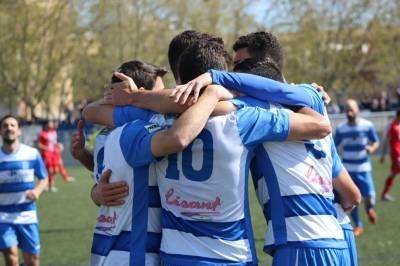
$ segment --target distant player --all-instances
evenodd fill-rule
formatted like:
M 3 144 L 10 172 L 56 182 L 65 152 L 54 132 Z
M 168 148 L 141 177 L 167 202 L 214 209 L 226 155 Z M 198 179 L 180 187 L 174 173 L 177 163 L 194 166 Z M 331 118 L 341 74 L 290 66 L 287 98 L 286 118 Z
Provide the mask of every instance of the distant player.
M 334 138 L 335 140 L 335 144 L 342 149 L 341 157 L 344 165 L 350 174 L 355 183 L 360 190 L 364 200 L 365 210 L 372 225 L 377 223 L 377 215 L 374 208 L 375 204 L 375 189 L 372 174 L 372 167 L 370 159 L 370 155 L 378 149 L 379 145 L 379 140 L 374 125 L 369 121 L 359 117 L 359 108 L 357 102 L 353 99 L 348 99 L 346 103 L 346 111 L 347 121 L 342 123 L 337 126 Z M 351 212 L 351 216 L 356 227 L 354 229 L 354 234 L 357 236 L 363 233 L 363 226 L 358 211 L 358 206 Z
M 59 172 L 65 182 L 69 182 L 74 181 L 73 177 L 69 176 L 63 164 L 61 153 L 63 149 L 62 143 L 58 143 L 57 128 L 56 122 L 52 120 L 47 120 L 43 126 L 43 130 L 39 134 L 38 141 L 37 143 L 48 172 L 49 174 L 49 185 L 48 190 L 51 192 L 58 192 L 57 188 L 54 186 L 55 182 L 55 176 L 56 172 Z
M 381 164 L 384 162 L 386 153 L 389 145 L 390 147 L 391 169 L 390 175 L 386 179 L 385 184 L 383 190 L 381 194 L 381 199 L 385 201 L 394 201 L 395 199 L 394 197 L 388 194 L 394 183 L 396 175 L 400 173 L 400 110 L 397 110 L 396 117 L 392 120 L 386 133 L 386 137 L 384 143 L 380 160 Z
M 40 241 L 38 223 L 38 219 L 36 209 L 36 201 L 47 186 L 47 172 L 45 166 L 39 153 L 35 148 L 20 143 L 21 130 L 17 118 L 11 115 L 6 115 L 0 119 L 0 130 L 3 143 L 0 152 L 0 249 L 4 256 L 5 261 L 5 265 L 19 265 L 18 252 L 19 247 L 22 251 L 25 265 L 39 266 Z M 35 186 L 35 176 L 40 180 Z

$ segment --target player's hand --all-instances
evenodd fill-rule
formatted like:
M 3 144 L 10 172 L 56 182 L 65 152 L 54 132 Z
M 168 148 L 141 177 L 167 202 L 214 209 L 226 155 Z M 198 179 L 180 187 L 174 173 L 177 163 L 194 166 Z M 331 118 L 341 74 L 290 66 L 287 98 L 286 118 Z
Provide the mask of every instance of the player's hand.
M 193 104 L 194 103 L 196 102 L 199 96 L 201 89 L 202 89 L 208 85 L 212 85 L 212 78 L 210 73 L 207 72 L 203 74 L 185 84 L 176 86 L 174 90 L 172 91 L 170 95 L 174 100 L 174 102 L 182 104 L 186 103 L 190 95 L 192 96 L 191 100 Z
M 325 104 L 329 104 L 331 102 L 331 98 L 327 92 L 325 91 L 324 87 L 316 83 L 312 83 L 311 85 L 315 88 L 322 94 L 322 98 L 323 98 Z
M 64 150 L 64 145 L 61 143 L 57 143 L 58 150 L 61 152 Z
M 105 104 L 118 105 L 131 105 L 130 97 L 132 93 L 133 93 L 139 90 L 132 78 L 129 77 L 122 73 L 118 72 L 114 72 L 114 75 L 122 80 L 122 82 L 118 82 L 109 84 L 105 86 L 105 90 L 103 98 Z
M 84 157 L 85 149 L 85 145 L 84 126 L 85 126 L 84 122 L 81 118 L 78 122 L 77 126 L 77 130 L 73 133 L 71 140 L 70 147 L 70 152 L 71 154 L 74 158 L 79 160 L 83 155 Z
M 92 199 L 97 205 L 110 206 L 116 206 L 124 204 L 126 202 L 122 199 L 128 196 L 129 190 L 128 186 L 126 182 L 122 181 L 112 183 L 108 183 L 112 173 L 110 169 L 107 169 L 101 176 L 98 184 L 93 187 L 91 194 Z
M 40 194 L 34 189 L 30 190 L 27 190 L 25 195 L 27 196 L 25 197 L 31 200 L 34 201 L 38 199 Z
M 366 144 L 365 149 L 367 153 L 367 154 L 371 154 L 373 152 L 372 147 L 373 146 L 367 145 Z

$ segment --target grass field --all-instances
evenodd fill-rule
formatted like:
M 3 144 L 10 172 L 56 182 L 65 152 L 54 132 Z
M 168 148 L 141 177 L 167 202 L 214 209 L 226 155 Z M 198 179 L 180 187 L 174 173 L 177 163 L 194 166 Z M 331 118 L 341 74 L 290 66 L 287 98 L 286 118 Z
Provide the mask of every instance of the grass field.
M 69 169 L 70 175 L 75 176 L 78 181 L 71 183 L 65 183 L 57 176 L 58 193 L 44 193 L 38 203 L 42 243 L 41 266 L 80 265 L 88 265 L 93 224 L 97 209 L 91 202 L 89 198 L 89 192 L 92 182 L 89 172 L 79 167 Z M 400 265 L 400 208 L 398 204 L 400 200 L 400 180 L 393 190 L 393 195 L 397 197 L 398 202 L 377 202 L 377 212 L 379 216 L 378 225 L 370 225 L 362 211 L 362 216 L 365 226 L 365 233 L 357 239 L 360 266 L 393 266 Z M 262 252 L 265 224 L 264 219 L 254 197 L 254 193 L 250 193 L 252 206 L 252 218 L 260 265 L 270 265 L 270 257 Z M 374 161 L 374 174 L 377 193 L 380 192 L 385 178 L 388 173 L 389 161 L 382 165 Z M 0 265 L 4 262 L 0 259 Z

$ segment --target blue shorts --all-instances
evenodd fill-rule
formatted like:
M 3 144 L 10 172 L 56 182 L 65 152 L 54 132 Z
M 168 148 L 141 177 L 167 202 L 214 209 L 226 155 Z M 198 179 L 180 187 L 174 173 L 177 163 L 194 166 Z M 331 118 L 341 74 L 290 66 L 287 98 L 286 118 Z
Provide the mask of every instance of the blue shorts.
M 38 224 L 14 224 L 0 223 L 0 250 L 8 249 L 14 246 L 18 246 L 23 252 L 36 255 L 40 253 L 40 244 L 39 231 Z
M 365 198 L 370 197 L 375 197 L 375 189 L 373 180 L 371 172 L 349 172 L 350 175 L 352 179 L 360 191 L 362 196 Z
M 357 266 L 358 264 L 358 257 L 357 253 L 356 244 L 355 238 L 352 225 L 350 224 L 344 224 L 343 223 L 342 228 L 346 242 L 347 242 L 349 255 L 350 259 L 351 266 Z
M 323 248 L 311 248 L 293 247 L 283 246 L 285 247 L 280 247 L 275 251 L 272 264 L 274 266 L 291 266 L 295 265 L 308 266 L 346 266 L 350 265 L 350 262 L 347 249 Z

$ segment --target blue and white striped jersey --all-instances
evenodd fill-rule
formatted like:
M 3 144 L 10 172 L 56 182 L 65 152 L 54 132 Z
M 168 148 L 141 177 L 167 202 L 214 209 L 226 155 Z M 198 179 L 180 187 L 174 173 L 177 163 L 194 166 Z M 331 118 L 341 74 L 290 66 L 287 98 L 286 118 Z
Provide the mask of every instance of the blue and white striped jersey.
M 94 141 L 93 152 L 94 167 L 93 172 L 93 176 L 95 183 L 98 183 L 100 177 L 104 169 L 104 146 L 108 135 L 112 130 L 112 128 L 102 128 L 97 134 Z
M 303 141 L 289 141 L 284 143 L 272 142 L 266 142 L 255 150 L 256 157 L 251 166 L 253 179 L 256 189 L 258 198 L 262 206 L 268 225 L 264 247 L 265 251 L 272 254 L 278 246 L 283 245 L 302 247 L 331 248 L 346 248 L 343 233 L 336 217 L 336 212 L 333 202 L 332 176 L 338 176 L 343 167 L 337 154 L 331 135 L 321 140 Z M 234 89 L 240 89 L 244 93 L 257 87 L 259 95 L 267 99 L 271 95 L 265 92 L 262 95 L 262 88 L 266 88 L 265 78 L 235 73 L 229 73 L 230 78 L 224 77 L 229 74 L 213 71 L 213 82 Z M 297 99 L 303 99 L 307 105 L 326 116 L 326 111 L 320 95 L 312 87 L 305 85 L 298 85 L 297 90 L 304 96 L 297 98 L 294 93 L 292 105 L 298 104 Z M 246 106 L 246 101 L 238 104 L 239 100 L 232 101 L 238 106 Z
M 365 148 L 367 144 L 373 143 L 379 141 L 379 139 L 374 126 L 371 122 L 363 118 L 358 117 L 355 125 L 350 125 L 347 121 L 339 124 L 336 129 L 334 139 L 337 146 L 342 148 L 341 157 L 344 165 L 349 172 L 368 172 L 372 170 L 370 158 Z
M 161 128 L 144 121 L 136 120 L 113 130 L 107 137 L 104 147 L 104 170 L 111 169 L 113 173 L 109 182 L 126 181 L 129 187 L 129 193 L 123 205 L 113 207 L 101 206 L 96 223 L 92 246 L 91 265 L 145 265 L 152 266 L 159 265 L 159 252 L 161 237 L 161 228 L 160 221 L 161 207 L 154 165 L 150 163 L 153 159 L 147 148 L 150 144 L 152 135 Z
M 39 179 L 44 179 L 48 177 L 48 174 L 41 157 L 38 151 L 34 148 L 21 143 L 16 151 L 12 153 L 6 153 L 0 148 L 0 223 L 21 224 L 28 224 L 37 223 L 38 221 L 36 210 L 36 203 L 26 197 L 26 191 L 35 188 L 35 176 Z
M 161 255 L 162 265 L 252 265 L 257 263 L 253 238 L 247 192 L 247 183 L 250 160 L 253 156 L 253 150 L 256 145 L 267 140 L 281 141 L 286 139 L 290 129 L 287 111 L 279 110 L 273 113 L 260 108 L 243 108 L 228 115 L 223 116 L 211 117 L 202 131 L 192 143 L 183 151 L 177 154 L 166 156 L 155 164 L 160 191 L 162 207 L 162 232 Z M 129 112 L 116 110 L 114 114 L 114 123 L 118 121 L 122 122 L 118 114 Z

